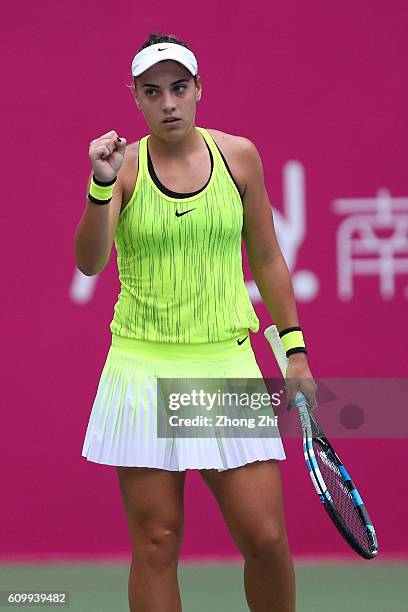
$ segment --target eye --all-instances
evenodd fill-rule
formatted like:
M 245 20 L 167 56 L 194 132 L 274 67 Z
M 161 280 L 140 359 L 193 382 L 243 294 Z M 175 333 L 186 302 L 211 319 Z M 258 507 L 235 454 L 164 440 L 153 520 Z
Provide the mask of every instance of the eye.
M 178 92 L 182 91 L 186 89 L 186 85 L 180 84 L 179 84 L 175 86 L 175 90 Z M 180 88 L 182 89 L 179 89 Z
M 152 89 L 146 89 L 145 92 L 148 97 L 153 97 L 153 96 L 156 92 L 156 90 Z M 150 95 L 151 94 L 153 95 Z

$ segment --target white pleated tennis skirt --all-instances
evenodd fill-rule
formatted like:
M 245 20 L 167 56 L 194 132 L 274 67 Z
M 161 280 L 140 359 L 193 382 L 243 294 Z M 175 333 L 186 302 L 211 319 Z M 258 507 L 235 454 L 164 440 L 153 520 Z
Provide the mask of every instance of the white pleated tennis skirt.
M 252 462 L 273 459 L 282 460 L 286 458 L 279 432 L 272 437 L 214 436 L 200 437 L 158 436 L 157 401 L 157 378 L 172 378 L 255 378 L 263 384 L 263 377 L 255 358 L 249 337 L 240 345 L 234 340 L 203 345 L 181 344 L 167 344 L 137 340 L 112 335 L 112 342 L 101 375 L 91 411 L 81 454 L 89 461 L 112 466 L 149 467 L 175 471 L 191 469 L 216 469 L 220 472 Z

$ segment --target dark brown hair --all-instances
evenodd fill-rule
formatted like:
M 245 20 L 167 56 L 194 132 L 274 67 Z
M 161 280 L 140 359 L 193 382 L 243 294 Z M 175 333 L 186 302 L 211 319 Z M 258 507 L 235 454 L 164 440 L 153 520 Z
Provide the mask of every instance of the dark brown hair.
M 183 46 L 192 51 L 188 44 L 183 41 L 175 36 L 170 34 L 150 33 L 149 38 L 141 47 L 138 52 L 142 51 L 141 50 L 154 44 L 163 43 L 169 43 L 178 44 Z

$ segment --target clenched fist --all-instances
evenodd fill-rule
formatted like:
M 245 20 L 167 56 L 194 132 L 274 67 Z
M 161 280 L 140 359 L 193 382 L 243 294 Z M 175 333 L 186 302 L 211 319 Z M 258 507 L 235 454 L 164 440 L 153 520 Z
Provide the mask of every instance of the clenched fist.
M 124 138 L 119 138 L 117 132 L 113 130 L 91 141 L 89 148 L 89 156 L 94 172 L 95 178 L 102 182 L 108 182 L 114 179 L 117 175 L 123 163 L 127 143 Z

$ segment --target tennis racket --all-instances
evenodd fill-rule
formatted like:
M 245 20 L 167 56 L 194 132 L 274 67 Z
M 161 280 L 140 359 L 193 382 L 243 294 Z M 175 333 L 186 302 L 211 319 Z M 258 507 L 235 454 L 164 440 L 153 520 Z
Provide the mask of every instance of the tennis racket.
M 360 495 L 356 487 L 335 451 L 322 430 L 308 403 L 304 394 L 298 391 L 295 402 L 298 409 L 303 433 L 303 452 L 312 482 L 329 516 L 340 533 L 353 550 L 366 559 L 373 559 L 378 554 L 378 545 L 375 529 Z M 264 335 L 270 344 L 283 376 L 285 377 L 288 364 L 288 360 L 276 326 L 272 325 L 264 331 Z

